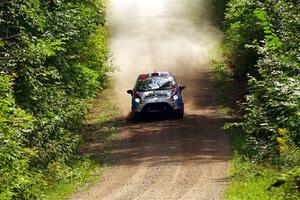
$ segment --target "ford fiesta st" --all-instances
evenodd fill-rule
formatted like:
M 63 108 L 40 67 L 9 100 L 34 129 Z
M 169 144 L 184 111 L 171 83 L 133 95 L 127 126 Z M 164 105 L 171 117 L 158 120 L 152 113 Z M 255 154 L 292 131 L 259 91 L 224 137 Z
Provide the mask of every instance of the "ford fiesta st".
M 133 119 L 136 120 L 140 117 L 141 114 L 148 113 L 159 113 L 163 112 L 174 113 L 178 118 L 182 118 L 184 114 L 184 105 L 182 95 L 182 91 L 186 86 L 177 83 L 173 75 L 169 72 L 153 72 L 155 73 L 142 74 L 138 76 L 136 83 L 133 89 L 128 90 L 127 93 L 132 95 L 132 107 Z

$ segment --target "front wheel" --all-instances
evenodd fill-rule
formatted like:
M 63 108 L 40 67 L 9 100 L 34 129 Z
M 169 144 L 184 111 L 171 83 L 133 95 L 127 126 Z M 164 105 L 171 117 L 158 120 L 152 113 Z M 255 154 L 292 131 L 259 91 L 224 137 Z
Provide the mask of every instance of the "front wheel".
M 141 113 L 137 112 L 133 112 L 132 115 L 132 120 L 136 122 L 141 120 Z
M 180 119 L 182 119 L 184 116 L 184 104 L 182 104 L 181 110 L 180 108 L 177 112 L 176 110 L 176 117 Z

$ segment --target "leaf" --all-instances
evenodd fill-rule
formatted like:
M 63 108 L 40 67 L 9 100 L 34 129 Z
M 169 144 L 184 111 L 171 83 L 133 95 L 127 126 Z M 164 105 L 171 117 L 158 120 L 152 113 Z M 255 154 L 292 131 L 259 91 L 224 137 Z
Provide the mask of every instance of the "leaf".
M 268 17 L 267 13 L 264 11 L 259 9 L 255 9 L 257 10 L 254 10 L 254 14 L 258 17 L 257 18 L 263 21 L 267 21 Z

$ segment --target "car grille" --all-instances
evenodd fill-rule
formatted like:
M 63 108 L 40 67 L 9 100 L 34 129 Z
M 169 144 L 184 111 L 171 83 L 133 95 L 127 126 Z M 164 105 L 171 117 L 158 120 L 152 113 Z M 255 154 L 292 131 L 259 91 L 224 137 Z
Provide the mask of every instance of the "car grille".
M 172 107 L 167 103 L 150 103 L 152 104 L 148 104 L 143 108 L 142 112 L 168 112 L 172 110 Z
M 145 100 L 152 99 L 156 97 L 156 98 L 163 99 L 167 99 L 168 97 L 168 95 L 162 95 L 164 94 L 160 95 L 150 95 L 145 97 Z

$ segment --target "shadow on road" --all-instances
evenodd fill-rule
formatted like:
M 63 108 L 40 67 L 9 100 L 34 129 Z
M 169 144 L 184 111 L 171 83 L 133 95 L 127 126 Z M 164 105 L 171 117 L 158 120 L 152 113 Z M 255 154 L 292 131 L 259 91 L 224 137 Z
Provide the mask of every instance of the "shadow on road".
M 121 128 L 121 134 L 119 138 L 110 144 L 111 150 L 110 155 L 113 159 L 113 165 L 130 165 L 149 164 L 150 166 L 165 165 L 172 164 L 170 165 L 195 164 L 202 164 L 214 162 L 225 161 L 229 159 L 229 153 L 227 149 L 227 140 L 225 135 L 220 135 L 218 131 L 219 127 L 215 125 L 217 121 L 223 121 L 219 118 L 214 116 L 209 117 L 202 115 L 198 115 L 188 114 L 183 120 L 167 119 L 169 118 L 152 119 L 142 122 L 137 123 L 131 122 L 126 122 L 124 127 Z M 100 156 L 107 156 L 105 151 L 99 151 L 99 146 L 95 146 L 95 148 L 91 148 L 89 154 L 96 159 Z

